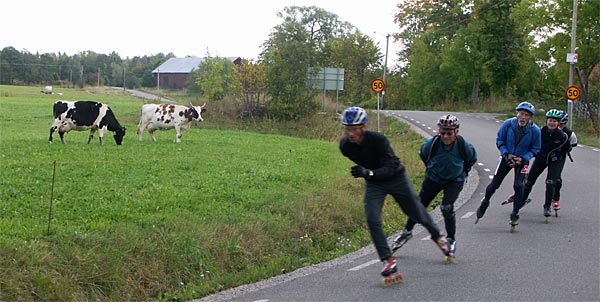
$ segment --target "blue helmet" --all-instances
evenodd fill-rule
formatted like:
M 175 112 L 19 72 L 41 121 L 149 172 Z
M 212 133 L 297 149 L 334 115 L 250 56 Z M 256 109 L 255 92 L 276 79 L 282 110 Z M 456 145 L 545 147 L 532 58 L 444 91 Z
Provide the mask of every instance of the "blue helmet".
M 535 108 L 531 103 L 527 102 L 522 102 L 515 108 L 517 111 L 521 110 L 525 110 L 531 113 L 531 115 L 535 115 Z
M 569 115 L 566 112 L 561 110 L 560 112 L 561 116 L 560 123 L 561 124 L 563 125 L 568 123 L 569 119 Z
M 360 125 L 365 124 L 368 120 L 368 119 L 366 111 L 362 108 L 358 107 L 350 107 L 343 111 L 341 118 L 341 121 L 343 125 L 351 126 L 354 125 Z

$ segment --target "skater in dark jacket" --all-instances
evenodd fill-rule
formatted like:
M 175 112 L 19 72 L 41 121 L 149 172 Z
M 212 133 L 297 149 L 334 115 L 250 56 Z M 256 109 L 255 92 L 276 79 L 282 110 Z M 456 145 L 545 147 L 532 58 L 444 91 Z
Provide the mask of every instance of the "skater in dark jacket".
M 397 272 L 395 256 L 393 256 L 382 227 L 382 209 L 384 205 L 384 200 L 387 194 L 391 194 L 404 212 L 412 219 L 421 224 L 430 232 L 432 239 L 446 256 L 449 252 L 449 247 L 447 242 L 432 218 L 420 202 L 406 173 L 404 167 L 394 153 L 387 138 L 383 135 L 377 132 L 368 131 L 366 124 L 368 119 L 366 111 L 359 107 L 351 107 L 342 112 L 341 121 L 344 126 L 346 135 L 340 142 L 340 152 L 356 164 L 350 170 L 352 176 L 356 178 L 364 178 L 366 183 L 364 198 L 365 215 L 369 231 L 380 260 L 385 263 L 381 273 L 385 278 Z
M 572 147 L 567 136 L 559 127 L 559 123 L 563 116 L 558 109 L 551 109 L 546 114 L 546 126 L 542 127 L 541 132 L 541 150 L 536 156 L 529 170 L 529 174 L 526 178 L 524 192 L 524 198 L 527 199 L 532 190 L 532 188 L 540 174 L 547 168 L 547 170 L 544 210 L 544 216 L 548 218 L 551 214 L 550 208 L 555 191 L 555 185 L 558 181 L 561 175 L 565 160 Z
M 454 204 L 463 188 L 468 173 L 477 160 L 477 154 L 474 146 L 458 135 L 460 123 L 457 117 L 449 114 L 441 117 L 438 122 L 438 134 L 428 139 L 422 144 L 419 154 L 426 167 L 425 179 L 422 184 L 419 196 L 423 205 L 426 209 L 435 197 L 443 190 L 443 196 L 440 208 L 444 218 L 447 240 L 450 246 L 450 256 L 454 257 L 456 249 L 456 222 L 454 210 Z M 404 229 L 395 241 L 395 248 L 399 248 L 412 237 L 412 231 L 417 222 L 409 218 Z
M 566 126 L 569 120 L 569 116 L 565 111 L 560 111 L 562 117 L 560 122 L 559 127 L 567 136 L 570 144 L 572 148 L 576 147 L 578 144 L 578 140 L 575 132 L 570 129 Z M 556 180 L 554 191 L 554 194 L 552 202 L 552 208 L 557 212 L 560 208 L 560 193 L 562 186 L 562 175 L 559 176 Z M 566 161 L 566 157 L 560 163 L 563 167 Z M 569 151 L 567 155 L 572 162 L 573 160 Z M 562 174 L 562 168 L 560 173 Z
M 514 197 L 513 210 L 510 217 L 511 225 L 517 226 L 519 218 L 519 210 L 525 199 L 523 198 L 524 188 L 524 180 L 525 174 L 521 173 L 522 170 L 535 155 L 539 152 L 541 145 L 540 132 L 540 128 L 530 120 L 535 113 L 535 108 L 530 102 L 521 102 L 516 108 L 517 116 L 504 121 L 497 134 L 496 144 L 501 156 L 493 178 L 486 188 L 485 194 L 476 212 L 477 218 L 476 223 L 483 217 L 489 205 L 491 198 L 509 172 L 514 170 L 514 175 L 513 188 L 515 193 Z

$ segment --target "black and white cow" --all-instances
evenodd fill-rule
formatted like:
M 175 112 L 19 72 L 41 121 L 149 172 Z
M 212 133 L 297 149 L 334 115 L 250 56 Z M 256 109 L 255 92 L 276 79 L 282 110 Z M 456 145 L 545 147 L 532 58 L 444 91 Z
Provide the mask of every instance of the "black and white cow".
M 72 130 L 83 131 L 90 129 L 90 133 L 88 143 L 89 144 L 93 138 L 95 132 L 98 131 L 99 139 L 101 145 L 103 141 L 104 132 L 110 131 L 114 132 L 114 138 L 117 145 L 121 145 L 125 134 L 126 128 L 121 126 L 115 117 L 111 109 L 106 104 L 90 101 L 77 101 L 73 102 L 69 101 L 60 100 L 55 102 L 53 109 L 54 122 L 50 130 L 49 143 L 53 143 L 53 135 L 58 130 L 62 144 L 65 144 L 64 133 Z
M 203 108 L 206 104 L 199 106 L 193 106 L 191 103 L 189 108 L 181 105 L 165 104 L 144 104 L 141 109 L 141 117 L 138 126 L 138 130 L 139 140 L 142 141 L 142 137 L 144 130 L 148 131 L 153 141 L 157 141 L 153 133 L 157 130 L 166 130 L 175 128 L 176 132 L 176 141 L 178 144 L 181 140 L 182 132 L 188 130 L 192 121 L 196 122 L 203 121 L 202 114 L 207 110 Z

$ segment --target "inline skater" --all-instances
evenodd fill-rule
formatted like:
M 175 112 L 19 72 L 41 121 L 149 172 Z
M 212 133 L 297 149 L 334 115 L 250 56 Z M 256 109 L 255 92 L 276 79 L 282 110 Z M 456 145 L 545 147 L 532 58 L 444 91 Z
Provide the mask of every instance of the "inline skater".
M 563 116 L 558 109 L 551 109 L 546 114 L 546 124 L 541 130 L 541 148 L 530 168 L 529 174 L 525 182 L 524 195 L 524 199 L 527 199 L 532 190 L 532 188 L 540 174 L 547 168 L 546 187 L 545 193 L 544 214 L 546 218 L 551 215 L 551 211 L 550 207 L 554 196 L 555 184 L 560 177 L 567 153 L 571 151 L 571 145 L 568 141 L 567 135 L 559 129 L 559 124 Z
M 560 129 L 568 136 L 569 142 L 572 148 L 576 147 L 578 144 L 578 140 L 575 132 L 570 129 L 566 126 L 569 120 L 569 115 L 564 111 L 560 111 L 562 117 L 559 125 L 559 129 Z M 555 212 L 556 216 L 558 216 L 558 210 L 560 210 L 560 193 L 562 186 L 562 177 L 560 174 L 556 181 L 555 186 L 554 194 L 552 202 L 552 207 Z M 572 163 L 573 160 L 569 151 L 567 154 L 567 155 Z M 566 161 L 566 156 L 562 161 L 563 168 Z M 562 168 L 561 173 L 562 175 Z
M 454 210 L 454 204 L 463 188 L 468 173 L 477 160 L 476 149 L 459 134 L 460 120 L 455 116 L 448 114 L 441 117 L 438 121 L 438 134 L 426 140 L 421 146 L 419 154 L 426 167 L 425 179 L 422 184 L 419 196 L 422 204 L 426 209 L 432 200 L 443 190 L 442 202 L 440 207 L 444 220 L 448 243 L 450 244 L 450 258 L 445 261 L 448 263 L 453 262 L 456 250 L 456 222 Z M 412 231 L 417 222 L 409 218 L 401 234 L 395 241 L 395 245 L 392 250 L 402 247 L 412 236 Z
M 430 215 L 419 201 L 417 196 L 403 166 L 391 147 L 388 139 L 382 134 L 367 130 L 368 115 L 362 107 L 350 107 L 343 111 L 341 121 L 345 129 L 345 137 L 341 139 L 339 147 L 342 154 L 356 164 L 350 170 L 352 176 L 356 178 L 364 178 L 366 183 L 363 204 L 368 228 L 378 255 L 383 264 L 382 273 L 384 286 L 402 280 L 401 275 L 397 274 L 396 260 L 393 255 L 382 227 L 382 210 L 386 195 L 390 193 L 407 216 L 421 224 L 430 232 L 432 239 L 446 256 L 449 252 L 449 245 Z
M 516 106 L 517 116 L 504 121 L 497 133 L 496 141 L 496 145 L 501 155 L 493 178 L 486 188 L 485 194 L 477 211 L 477 218 L 475 224 L 483 217 L 489 205 L 491 198 L 502 183 L 507 174 L 512 170 L 514 171 L 513 189 L 515 193 L 513 205 L 513 210 L 510 216 L 510 222 L 513 229 L 518 225 L 519 217 L 519 209 L 524 200 L 524 180 L 525 174 L 520 173 L 524 166 L 539 152 L 541 145 L 540 128 L 530 120 L 535 113 L 535 108 L 530 102 L 522 102 Z

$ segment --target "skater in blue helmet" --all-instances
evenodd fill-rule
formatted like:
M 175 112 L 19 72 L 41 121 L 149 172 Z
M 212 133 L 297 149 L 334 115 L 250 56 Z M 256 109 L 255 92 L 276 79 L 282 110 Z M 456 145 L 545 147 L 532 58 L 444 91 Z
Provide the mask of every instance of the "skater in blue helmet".
M 572 148 L 576 147 L 578 144 L 578 140 L 575 132 L 570 129 L 566 126 L 569 120 L 569 115 L 564 111 L 560 111 L 562 117 L 560 121 L 559 127 L 567 136 L 570 144 Z M 556 181 L 555 186 L 554 194 L 552 202 L 552 207 L 556 213 L 560 208 L 560 193 L 562 186 L 562 177 L 560 174 Z M 567 152 L 567 155 L 572 163 L 573 160 L 570 152 Z M 564 168 L 564 165 L 566 161 L 565 157 L 561 162 Z
M 426 140 L 421 146 L 419 154 L 426 167 L 425 178 L 422 184 L 419 196 L 423 205 L 426 209 L 435 197 L 443 190 L 442 202 L 440 207 L 444 220 L 448 243 L 451 245 L 450 257 L 446 262 L 453 262 L 456 249 L 456 222 L 454 210 L 454 204 L 463 188 L 468 173 L 477 160 L 477 154 L 474 146 L 458 134 L 460 123 L 456 116 L 448 114 L 442 116 L 438 121 L 438 134 Z M 417 222 L 409 218 L 404 229 L 396 240 L 393 249 L 399 248 L 412 237 L 412 231 Z
M 536 156 L 529 170 L 529 174 L 526 178 L 524 192 L 524 199 L 527 199 L 532 190 L 532 188 L 540 174 L 547 168 L 547 170 L 544 210 L 544 215 L 547 219 L 551 214 L 551 205 L 555 192 L 556 184 L 560 178 L 567 154 L 572 148 L 567 135 L 558 127 L 563 116 L 559 110 L 555 109 L 551 109 L 546 114 L 546 124 L 541 130 L 541 150 Z
M 388 139 L 380 133 L 367 130 L 367 123 L 368 119 L 366 111 L 359 107 L 351 107 L 343 111 L 341 121 L 345 129 L 345 137 L 341 140 L 339 145 L 341 153 L 355 163 L 350 170 L 351 175 L 356 178 L 364 178 L 366 183 L 364 197 L 364 206 L 367 225 L 380 260 L 384 262 L 384 266 L 381 272 L 382 276 L 387 277 L 397 274 L 396 261 L 388 244 L 382 225 L 382 210 L 386 195 L 390 193 L 402 209 L 410 218 L 424 226 L 430 233 L 433 240 L 446 256 L 449 252 L 449 247 L 447 242 L 437 226 L 419 200 L 407 175 L 403 166 L 391 147 Z
M 535 155 L 540 151 L 541 145 L 541 136 L 540 128 L 530 120 L 535 113 L 535 108 L 530 102 L 522 102 L 516 106 L 517 116 L 504 121 L 497 133 L 496 141 L 496 145 L 501 155 L 493 178 L 486 188 L 485 194 L 476 212 L 477 218 L 476 223 L 483 217 L 489 205 L 491 198 L 509 172 L 514 170 L 513 188 L 515 192 L 513 206 L 513 210 L 510 216 L 511 225 L 514 227 L 518 224 L 519 216 L 519 210 L 524 200 L 524 182 L 525 174 L 521 173 L 522 170 Z

